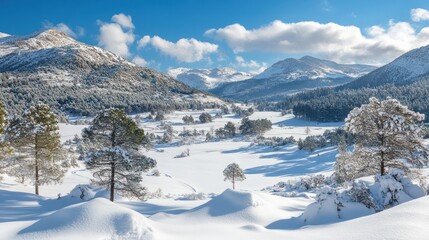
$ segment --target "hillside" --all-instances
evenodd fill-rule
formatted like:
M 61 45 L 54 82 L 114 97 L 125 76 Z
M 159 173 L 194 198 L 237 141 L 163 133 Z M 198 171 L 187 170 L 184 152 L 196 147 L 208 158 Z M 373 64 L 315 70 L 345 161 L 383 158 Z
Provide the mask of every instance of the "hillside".
M 363 87 L 374 87 L 383 85 L 388 84 L 408 84 L 416 81 L 420 79 L 420 77 L 425 75 L 429 73 L 429 45 L 424 47 L 418 48 L 410 51 L 402 55 L 393 61 L 382 67 L 368 74 L 361 77 L 350 83 L 343 86 L 344 89 L 358 88 Z
M 332 89 L 322 89 L 314 90 L 289 97 L 284 101 L 276 105 L 276 109 L 293 109 L 295 114 L 300 117 L 312 120 L 325 122 L 334 121 L 342 121 L 347 115 L 350 110 L 367 102 L 370 97 L 376 97 L 382 99 L 389 97 L 395 98 L 399 100 L 415 111 L 429 115 L 429 57 L 429 46 L 418 48 L 404 54 L 393 61 L 380 68 L 349 83 Z M 427 116 L 425 121 L 429 121 Z
M 140 67 L 108 51 L 81 43 L 54 29 L 44 31 L 25 36 L 9 36 L 0 38 L 0 100 L 4 102 L 10 112 L 17 113 L 31 104 L 39 101 L 44 102 L 65 113 L 91 115 L 98 110 L 109 107 L 115 107 L 122 108 L 129 112 L 145 111 L 153 109 L 173 109 L 196 108 L 221 102 L 221 100 L 190 87 L 167 76 L 150 69 Z

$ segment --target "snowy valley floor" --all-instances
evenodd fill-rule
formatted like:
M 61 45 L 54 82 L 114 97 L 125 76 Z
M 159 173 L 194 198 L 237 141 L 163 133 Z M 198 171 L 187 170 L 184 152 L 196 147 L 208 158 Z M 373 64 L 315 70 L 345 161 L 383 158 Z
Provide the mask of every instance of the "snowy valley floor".
M 261 190 L 279 182 L 295 181 L 301 177 L 313 174 L 331 175 L 337 147 L 328 147 L 311 152 L 298 150 L 296 145 L 288 145 L 275 150 L 270 147 L 253 145 L 251 141 L 241 138 L 215 142 L 205 142 L 196 138 L 190 145 L 167 144 L 156 145 L 155 149 L 148 151 L 147 155 L 157 160 L 160 176 L 144 176 L 143 184 L 153 193 L 158 192 L 157 198 L 152 198 L 145 202 L 118 198 L 118 202 L 112 203 L 104 198 L 97 198 L 85 202 L 67 195 L 77 184 L 88 184 L 92 175 L 81 162 L 78 168 L 70 169 L 61 185 L 41 186 L 41 196 L 32 195 L 33 186 L 17 183 L 7 175 L 0 185 L 0 239 L 80 239 L 84 237 L 88 239 L 303 239 L 307 240 L 312 239 L 429 239 L 429 198 L 425 197 L 410 201 L 382 212 L 346 221 L 307 226 L 299 217 L 308 205 L 314 202 L 314 193 L 303 194 L 297 197 L 284 197 L 276 196 Z M 306 137 L 305 130 L 309 126 L 312 135 L 322 134 L 326 130 L 338 127 L 343 123 L 332 123 L 320 124 L 295 119 L 290 115 L 282 116 L 277 112 L 256 112 L 250 119 L 269 118 L 273 123 L 273 128 L 264 136 L 293 136 L 297 139 Z M 181 131 L 185 128 L 209 131 L 212 128 L 222 127 L 228 120 L 238 124 L 242 120 L 230 114 L 211 123 L 184 125 L 181 118 L 189 112 L 176 112 L 167 116 L 167 121 L 172 122 L 174 130 Z M 231 183 L 223 181 L 222 171 L 231 162 L 237 162 L 245 171 L 247 180 L 237 183 L 237 191 L 230 190 Z M 79 133 L 85 125 L 70 125 L 62 124 L 60 132 L 64 141 Z M 158 134 L 162 133 L 158 122 L 144 121 L 141 125 L 147 133 L 152 132 Z M 191 156 L 180 158 L 173 158 L 188 148 Z M 190 112 L 197 120 L 201 112 Z M 57 200 L 58 193 L 63 197 Z

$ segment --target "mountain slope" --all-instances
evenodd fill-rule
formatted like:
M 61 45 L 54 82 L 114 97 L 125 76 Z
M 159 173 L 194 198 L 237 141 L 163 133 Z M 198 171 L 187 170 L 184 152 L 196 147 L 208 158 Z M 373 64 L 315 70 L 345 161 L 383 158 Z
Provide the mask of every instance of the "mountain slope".
M 26 36 L 11 36 L 0 38 L 0 85 L 1 89 L 0 100 L 4 102 L 12 113 L 18 113 L 30 105 L 40 101 L 48 104 L 57 109 L 68 113 L 90 115 L 97 111 L 107 107 L 115 107 L 122 108 L 129 112 L 136 112 L 154 109 L 177 109 L 202 106 L 206 104 L 211 105 L 222 101 L 190 87 L 169 77 L 147 68 L 140 67 L 103 49 L 81 43 L 56 30 L 52 29 Z
M 202 90 L 206 91 L 210 89 L 214 88 L 225 83 L 232 82 L 240 81 L 252 78 L 254 75 L 248 73 L 240 72 L 236 70 L 229 68 L 198 69 L 181 68 L 169 69 L 166 74 L 192 87 Z
M 412 50 L 402 55 L 390 63 L 344 86 L 344 88 L 348 88 L 371 87 L 378 86 L 391 83 L 392 84 L 407 84 L 408 82 L 412 82 L 429 73 L 429 45 L 424 47 L 423 47 Z
M 277 62 L 265 71 L 249 80 L 233 83 L 226 84 L 210 91 L 220 96 L 241 100 L 279 100 L 289 95 L 307 90 L 321 87 L 336 86 L 347 83 L 375 69 L 373 66 L 353 64 L 354 65 L 344 64 L 338 64 L 331 61 L 318 59 L 313 57 L 306 56 L 299 59 L 290 58 Z
M 352 109 L 368 102 L 369 97 L 376 97 L 380 99 L 385 99 L 389 97 L 398 99 L 401 103 L 406 105 L 411 109 L 429 116 L 429 46 L 415 49 L 402 55 L 390 63 L 368 74 L 349 83 L 335 88 L 327 89 L 321 89 L 310 91 L 286 98 L 284 102 L 277 104 L 277 107 L 283 109 L 289 109 L 293 108 L 294 114 L 300 117 L 316 121 L 328 122 L 331 121 L 343 121 L 347 115 Z M 427 123 L 429 119 L 427 116 L 425 120 Z

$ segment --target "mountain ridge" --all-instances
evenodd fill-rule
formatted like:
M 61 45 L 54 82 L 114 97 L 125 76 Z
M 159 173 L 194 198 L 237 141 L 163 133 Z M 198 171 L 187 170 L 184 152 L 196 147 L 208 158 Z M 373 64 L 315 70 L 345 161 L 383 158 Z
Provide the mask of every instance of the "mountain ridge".
M 241 81 L 252 78 L 255 75 L 249 73 L 241 72 L 231 68 L 215 68 L 209 69 L 199 68 L 195 69 L 185 68 L 175 68 L 167 70 L 167 75 L 168 75 L 192 87 L 205 91 L 212 89 L 226 83 L 233 82 Z
M 172 109 L 201 108 L 205 105 L 221 104 L 222 100 L 209 94 L 199 91 L 154 70 L 147 68 L 140 67 L 106 50 L 79 42 L 57 30 L 50 29 L 44 31 L 22 36 L 9 36 L 0 38 L 0 85 L 1 89 L 0 98 L 5 104 L 10 112 L 19 113 L 33 102 L 44 102 L 51 105 L 57 110 L 72 114 L 93 115 L 95 111 L 110 107 L 122 108 L 129 112 L 138 112 L 151 110 Z
M 332 61 L 320 59 L 308 56 L 305 56 L 299 59 L 289 58 L 275 63 L 260 74 L 248 80 L 237 82 L 227 83 L 209 91 L 222 97 L 240 100 L 260 100 L 277 101 L 287 96 L 304 91 L 322 87 L 332 87 L 342 85 L 352 81 L 357 77 L 365 74 L 376 69 L 376 67 L 358 64 L 339 64 Z

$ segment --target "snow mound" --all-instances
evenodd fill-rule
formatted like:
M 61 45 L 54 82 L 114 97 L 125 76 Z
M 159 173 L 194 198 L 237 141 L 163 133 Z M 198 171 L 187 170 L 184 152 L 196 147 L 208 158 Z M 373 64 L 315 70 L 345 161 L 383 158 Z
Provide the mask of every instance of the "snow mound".
M 19 232 L 19 236 L 23 239 L 81 239 L 83 235 L 89 239 L 138 239 L 145 240 L 154 238 L 155 232 L 150 220 L 135 211 L 122 207 L 103 198 L 97 198 L 90 201 L 70 206 L 59 210 L 43 218 Z
M 184 215 L 196 219 L 201 219 L 201 221 L 214 221 L 217 217 L 220 221 L 235 222 L 241 222 L 259 224 L 264 224 L 274 218 L 281 215 L 278 209 L 272 206 L 266 198 L 262 194 L 253 192 L 243 192 L 227 189 L 221 194 L 204 204 L 196 208 L 191 210 Z
M 341 223 L 330 225 L 327 227 L 313 228 L 308 230 L 321 236 L 319 239 L 344 239 L 353 240 L 366 239 L 370 240 L 381 239 L 408 239 L 419 240 L 428 239 L 429 233 L 429 228 L 426 226 L 429 221 L 429 197 L 425 197 L 419 198 L 386 210 L 382 212 L 368 216 Z
M 82 200 L 87 201 L 92 199 L 96 196 L 96 192 L 88 185 L 80 184 L 71 190 L 71 191 L 69 195 L 73 198 L 79 198 Z
M 227 189 L 223 193 L 204 204 L 197 209 L 207 209 L 212 216 L 217 216 L 224 215 L 244 210 L 251 207 L 255 208 L 265 205 L 264 201 L 254 193 L 247 192 L 243 192 Z

